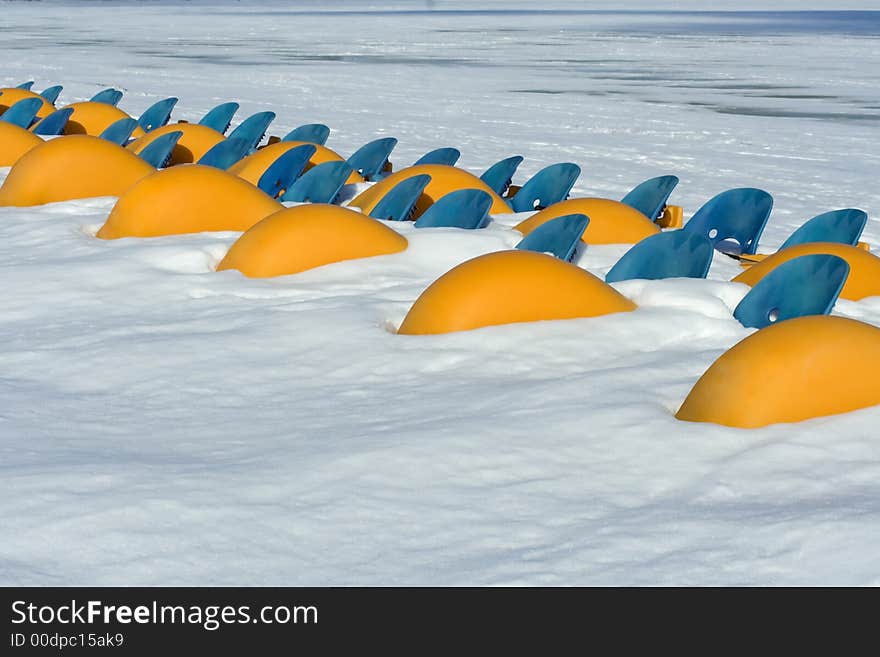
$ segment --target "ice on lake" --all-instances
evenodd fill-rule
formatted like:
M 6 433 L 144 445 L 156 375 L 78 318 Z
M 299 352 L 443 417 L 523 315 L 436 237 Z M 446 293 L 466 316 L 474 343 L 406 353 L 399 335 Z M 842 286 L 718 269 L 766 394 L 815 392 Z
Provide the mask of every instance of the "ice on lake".
M 749 334 L 729 314 L 746 289 L 728 282 L 739 266 L 717 257 L 708 281 L 661 281 L 620 286 L 641 308 L 628 316 L 515 325 L 415 339 L 392 333 L 420 292 L 439 275 L 468 258 L 516 244 L 509 217 L 474 235 L 396 227 L 410 239 L 410 249 L 397 255 L 324 267 L 298 276 L 258 281 L 212 270 L 237 235 L 228 233 L 103 242 L 91 237 L 109 213 L 113 198 L 26 209 L 0 208 L 0 258 L 4 295 L 0 332 L 0 583 L 11 584 L 878 584 L 877 537 L 880 530 L 880 409 L 749 431 L 677 422 L 672 415 L 698 377 L 721 353 Z M 85 99 L 108 85 L 126 90 L 120 106 L 135 115 L 163 96 L 180 97 L 175 119 L 196 120 L 219 101 L 241 101 L 239 118 L 264 109 L 278 113 L 272 135 L 316 120 L 333 128 L 328 145 L 344 154 L 381 135 L 400 139 L 391 159 L 399 169 L 434 147 L 455 146 L 463 152 L 460 166 L 477 173 L 504 156 L 522 154 L 521 179 L 557 161 L 574 161 L 584 170 L 572 194 L 618 198 L 644 178 L 672 172 L 682 179 L 672 199 L 690 213 L 726 187 L 757 186 L 772 192 L 776 205 L 761 244 L 769 252 L 806 219 L 825 210 L 859 206 L 871 217 L 863 238 L 879 248 L 880 12 L 656 12 L 643 2 L 632 11 L 582 11 L 569 2 L 550 12 L 435 2 L 366 10 L 356 3 L 217 4 L 3 3 L 0 20 L 4 57 L 0 83 L 64 84 L 61 103 Z M 577 264 L 601 275 L 626 249 L 617 246 L 588 248 Z M 880 302 L 840 302 L 834 312 L 880 325 Z

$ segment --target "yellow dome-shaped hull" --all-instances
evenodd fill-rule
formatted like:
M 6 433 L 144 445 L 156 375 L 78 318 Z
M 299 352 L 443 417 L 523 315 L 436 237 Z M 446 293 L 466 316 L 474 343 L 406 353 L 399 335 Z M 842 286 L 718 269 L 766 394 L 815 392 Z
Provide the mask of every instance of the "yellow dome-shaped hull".
M 348 205 L 361 208 L 365 214 L 369 214 L 382 198 L 396 185 L 400 182 L 414 176 L 424 174 L 430 175 L 431 179 L 415 206 L 413 218 L 417 218 L 438 199 L 451 192 L 462 189 L 479 189 L 488 193 L 493 202 L 489 212 L 493 214 L 513 213 L 509 205 L 480 179 L 470 173 L 452 166 L 440 165 L 419 165 L 406 168 L 390 175 L 363 192 L 348 204 Z
M 265 218 L 248 230 L 232 246 L 217 270 L 237 269 L 248 277 L 270 277 L 292 274 L 335 262 L 395 253 L 406 249 L 408 243 L 405 238 L 380 222 L 349 209 L 323 204 L 313 204 L 287 208 Z
M 131 118 L 127 113 L 116 107 L 105 103 L 86 101 L 70 104 L 65 107 L 74 110 L 64 128 L 64 134 L 69 135 L 84 134 L 94 136 L 98 136 L 111 125 L 120 119 Z M 144 134 L 143 130 L 138 127 L 131 136 L 136 137 Z
M 527 251 L 513 250 L 487 254 L 462 263 L 439 278 L 421 294 L 410 310 L 399 329 L 399 334 L 435 334 L 469 330 L 487 326 L 520 322 L 580 318 L 634 310 L 635 304 L 599 279 L 582 269 L 548 255 Z
M 854 320 L 833 316 L 812 316 L 787 320 L 760 330 L 734 346 L 713 363 L 696 384 L 675 416 L 681 420 L 712 423 L 741 428 L 756 428 L 772 424 L 796 422 L 817 417 L 837 414 L 880 404 L 880 328 Z
M 0 122 L 0 167 L 11 167 L 26 153 L 32 149 L 44 143 L 42 139 L 25 129 L 10 123 Z
M 177 123 L 163 126 L 144 135 L 127 145 L 126 147 L 135 153 L 139 153 L 156 139 L 169 133 L 178 131 L 183 132 L 172 152 L 169 164 L 171 166 L 197 162 L 211 148 L 225 139 L 223 135 L 210 127 L 188 123 Z
M 113 239 L 125 237 L 149 237 L 210 231 L 245 231 L 265 217 L 284 207 L 252 185 L 237 177 L 213 167 L 197 165 L 184 165 L 158 171 L 142 180 L 119 199 L 97 236 L 104 239 Z
M 771 255 L 750 267 L 733 279 L 733 281 L 753 286 L 771 271 L 784 262 L 803 255 L 822 254 L 834 255 L 846 260 L 850 267 L 849 274 L 840 295 L 843 298 L 856 301 L 866 297 L 880 295 L 880 258 L 858 247 L 836 243 L 821 243 L 801 244 L 786 248 Z
M 263 174 L 282 154 L 304 144 L 314 146 L 316 150 L 305 167 L 305 171 L 318 164 L 330 161 L 340 161 L 344 159 L 331 150 L 319 145 L 306 142 L 277 142 L 260 149 L 238 162 L 229 169 L 230 172 L 256 185 Z M 365 179 L 353 170 L 345 184 L 363 183 Z
M 140 179 L 153 173 L 155 169 L 135 155 L 108 141 L 85 135 L 78 135 L 46 141 L 25 153 L 12 168 L 0 191 L 0 205 L 31 206 L 54 202 L 103 196 L 120 196 Z
M 14 88 L 2 88 L 0 91 L 0 116 L 10 107 L 20 100 L 28 98 L 36 98 L 42 101 L 42 104 L 36 115 L 39 118 L 44 118 L 55 110 L 54 105 L 38 94 L 29 90 Z
M 660 232 L 660 228 L 640 212 L 629 206 L 614 200 L 598 198 L 578 198 L 559 202 L 544 209 L 517 225 L 515 229 L 526 235 L 540 225 L 552 219 L 569 214 L 585 214 L 591 219 L 581 238 L 587 244 L 634 244 L 649 236 Z

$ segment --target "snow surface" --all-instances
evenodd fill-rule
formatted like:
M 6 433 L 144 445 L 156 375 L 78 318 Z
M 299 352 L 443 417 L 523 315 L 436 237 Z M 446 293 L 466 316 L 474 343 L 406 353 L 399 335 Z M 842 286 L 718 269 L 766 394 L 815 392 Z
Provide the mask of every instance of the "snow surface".
M 417 295 L 439 275 L 470 257 L 515 245 L 514 216 L 499 217 L 487 230 L 467 232 L 392 224 L 411 241 L 404 253 L 328 266 L 294 276 L 258 281 L 214 268 L 238 234 L 222 233 L 104 242 L 93 237 L 115 201 L 107 197 L 25 209 L 0 207 L 0 267 L 4 292 L 0 333 L 0 584 L 880 584 L 880 408 L 751 431 L 680 422 L 672 416 L 697 378 L 719 355 L 750 333 L 730 316 L 747 287 L 727 282 L 740 267 L 719 255 L 708 280 L 632 281 L 616 286 L 641 306 L 636 312 L 591 319 L 519 324 L 424 338 L 393 333 Z M 175 117 L 194 120 L 220 100 L 240 100 L 245 114 L 267 108 L 279 114 L 273 133 L 320 120 L 334 128 L 328 145 L 346 154 L 380 134 L 401 139 L 392 159 L 399 168 L 435 146 L 459 146 L 464 167 L 477 173 L 501 157 L 522 153 L 521 180 L 553 161 L 574 160 L 584 169 L 573 195 L 619 196 L 652 174 L 675 173 L 683 179 L 672 199 L 690 213 L 725 187 L 765 187 L 777 201 L 760 250 L 769 252 L 805 219 L 831 208 L 857 206 L 872 215 L 864 238 L 880 248 L 878 168 L 880 157 L 880 14 L 682 14 L 353 11 L 337 17 L 314 11 L 315 4 L 246 6 L 2 3 L 2 85 L 35 78 L 39 88 L 63 82 L 62 103 L 87 98 L 106 85 L 127 90 L 121 106 L 134 115 L 166 94 L 182 98 Z M 594 245 L 578 256 L 579 265 L 601 276 L 628 247 Z M 880 324 L 880 299 L 838 303 L 835 313 Z

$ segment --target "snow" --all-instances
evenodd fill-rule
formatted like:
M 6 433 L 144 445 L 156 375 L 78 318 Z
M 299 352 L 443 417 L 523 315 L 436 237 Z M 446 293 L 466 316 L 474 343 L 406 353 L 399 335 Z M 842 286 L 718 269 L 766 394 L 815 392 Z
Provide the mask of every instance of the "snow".
M 0 260 L 4 293 L 0 328 L 0 584 L 126 585 L 583 584 L 880 584 L 880 408 L 749 431 L 676 421 L 673 414 L 697 379 L 719 355 L 749 334 L 730 314 L 748 288 L 728 281 L 741 269 L 732 259 L 716 257 L 708 280 L 630 281 L 614 286 L 640 306 L 635 312 L 590 319 L 509 325 L 440 336 L 398 336 L 393 332 L 423 288 L 466 258 L 514 246 L 520 236 L 509 228 L 527 215 L 497 217 L 489 229 L 469 232 L 388 224 L 411 240 L 403 253 L 327 266 L 297 275 L 259 281 L 214 268 L 238 234 L 219 233 L 107 242 L 93 238 L 115 201 L 104 197 L 32 208 L 0 208 Z M 106 85 L 127 90 L 121 106 L 135 115 L 161 96 L 181 97 L 175 117 L 194 120 L 223 99 L 243 102 L 240 116 L 266 108 L 279 113 L 273 135 L 305 122 L 323 121 L 334 130 L 327 145 L 345 154 L 380 134 L 401 139 L 392 157 L 397 169 L 437 146 L 459 146 L 464 167 L 476 173 L 503 156 L 523 154 L 519 180 L 554 161 L 574 160 L 584 169 L 573 195 L 621 196 L 639 180 L 667 172 L 682 177 L 672 199 L 690 213 L 724 188 L 748 185 L 770 190 L 777 202 L 760 249 L 770 251 L 804 220 L 830 208 L 860 206 L 872 216 L 863 239 L 880 245 L 878 90 L 880 16 L 767 16 L 757 23 L 740 15 L 362 11 L 337 18 L 303 6 L 216 6 L 4 3 L 0 16 L 4 47 L 3 85 L 36 78 L 38 88 L 63 82 L 62 103 L 87 98 Z M 601 276 L 628 247 L 593 245 L 578 255 L 579 265 Z M 880 325 L 880 299 L 838 303 L 835 313 Z

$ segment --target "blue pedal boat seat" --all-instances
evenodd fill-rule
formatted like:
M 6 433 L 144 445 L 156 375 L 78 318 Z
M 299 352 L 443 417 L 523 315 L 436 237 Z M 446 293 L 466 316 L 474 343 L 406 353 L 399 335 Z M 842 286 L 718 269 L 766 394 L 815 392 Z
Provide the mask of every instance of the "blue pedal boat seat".
M 49 87 L 38 94 L 50 103 L 54 104 L 63 89 L 63 85 L 55 85 Z
M 138 155 L 145 161 L 158 169 L 166 167 L 168 162 L 177 143 L 183 134 L 183 131 L 173 131 L 160 136 L 155 139 L 142 149 Z
M 96 102 L 116 106 L 120 101 L 123 95 L 122 91 L 112 88 L 107 88 L 95 94 L 90 100 L 92 102 Z
M 36 115 L 44 103 L 41 99 L 32 97 L 22 99 L 11 105 L 0 117 L 0 121 L 12 124 L 27 129 L 33 124 L 36 119 Z
M 718 248 L 720 242 L 731 239 L 737 242 L 742 254 L 755 255 L 759 239 L 768 220 L 773 204 L 772 196 L 765 191 L 754 188 L 738 188 L 723 191 L 705 203 L 684 226 L 683 231 L 696 232 L 708 238 L 712 243 L 714 248 Z
M 133 132 L 138 126 L 137 120 L 130 118 L 124 118 L 116 121 L 107 127 L 99 136 L 101 138 L 123 146 L 127 144 L 130 137 Z
M 712 261 L 714 251 L 711 241 L 699 234 L 678 230 L 653 234 L 642 240 L 629 249 L 608 272 L 604 280 L 609 283 L 634 279 L 647 279 L 652 280 L 683 277 L 692 278 L 706 278 Z
M 451 147 L 445 147 L 430 151 L 418 159 L 413 165 L 414 166 L 426 164 L 439 165 L 454 166 L 460 158 L 461 153 L 458 149 Z
M 149 132 L 158 128 L 162 127 L 168 123 L 172 112 L 179 99 L 171 97 L 159 101 L 150 106 L 142 113 L 138 119 L 138 124 L 145 132 Z
M 815 254 L 797 257 L 781 264 L 756 283 L 734 310 L 734 317 L 746 327 L 762 328 L 784 320 L 810 315 L 826 315 L 830 313 L 846 281 L 850 268 L 848 263 L 840 257 L 828 254 Z
M 663 175 L 646 180 L 635 187 L 621 199 L 621 202 L 637 210 L 649 218 L 652 222 L 656 222 L 661 215 L 672 192 L 679 182 L 679 178 L 673 175 Z
M 509 201 L 514 212 L 522 212 L 542 209 L 566 199 L 581 172 L 580 166 L 572 163 L 557 163 L 548 166 L 539 171 L 526 182 Z
M 431 180 L 431 176 L 427 174 L 421 174 L 402 180 L 393 187 L 382 197 L 369 214 L 373 218 L 392 221 L 403 221 L 409 219 L 415 205 L 425 188 Z
M 398 139 L 391 137 L 375 139 L 363 145 L 348 158 L 348 163 L 351 168 L 369 181 L 378 176 L 383 170 L 388 162 L 391 153 L 398 143 Z
M 352 168 L 344 161 L 335 160 L 322 163 L 311 168 L 298 178 L 282 196 L 280 200 L 286 202 L 333 203 L 352 172 Z
M 447 227 L 465 229 L 477 229 L 483 227 L 486 223 L 493 201 L 491 196 L 483 190 L 477 189 L 463 189 L 450 192 L 435 201 L 414 223 L 415 228 L 436 227 Z
M 244 139 L 248 145 L 248 152 L 253 151 L 262 140 L 269 126 L 276 116 L 274 112 L 268 111 L 264 111 L 253 114 L 244 120 L 229 134 L 229 138 Z
M 270 165 L 260 177 L 257 187 L 275 199 L 289 188 L 302 173 L 316 149 L 314 145 L 304 144 L 283 153 Z
M 34 134 L 45 136 L 57 136 L 63 134 L 65 128 L 69 119 L 73 112 L 73 108 L 65 108 L 55 111 L 48 115 L 37 123 L 33 130 Z
M 300 125 L 288 133 L 281 141 L 299 141 L 311 143 L 319 145 L 324 145 L 329 137 L 331 131 L 329 127 L 323 124 L 317 123 Z
M 810 219 L 792 233 L 781 246 L 779 250 L 799 244 L 819 242 L 832 242 L 855 246 L 858 242 L 865 227 L 868 217 L 866 213 L 860 209 L 848 208 L 823 213 Z
M 16 88 L 30 91 L 32 87 L 35 82 L 31 80 L 20 84 L 16 86 Z
M 249 150 L 249 141 L 245 139 L 230 136 L 212 147 L 196 162 L 198 164 L 226 170 L 246 156 Z
M 235 102 L 226 102 L 216 106 L 207 112 L 199 122 L 199 124 L 213 129 L 224 135 L 228 129 L 235 114 L 241 106 Z
M 589 223 L 589 218 L 582 214 L 571 214 L 552 219 L 542 224 L 530 232 L 515 248 L 543 253 L 550 253 L 561 260 L 570 261 L 574 255 L 583 234 Z
M 512 182 L 512 179 L 518 167 L 524 159 L 522 156 L 517 155 L 503 159 L 489 167 L 480 177 L 497 195 L 503 196 Z

